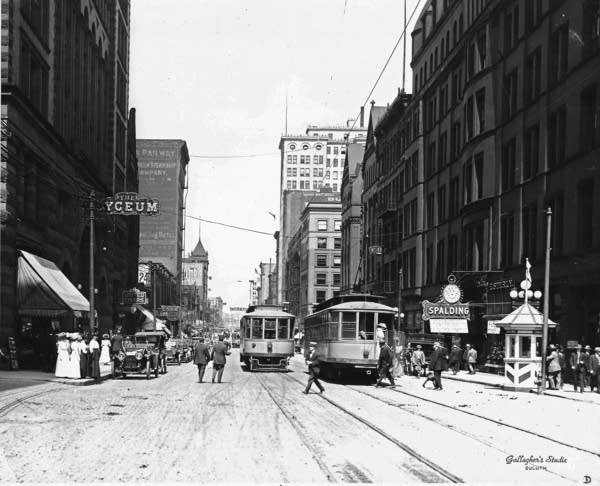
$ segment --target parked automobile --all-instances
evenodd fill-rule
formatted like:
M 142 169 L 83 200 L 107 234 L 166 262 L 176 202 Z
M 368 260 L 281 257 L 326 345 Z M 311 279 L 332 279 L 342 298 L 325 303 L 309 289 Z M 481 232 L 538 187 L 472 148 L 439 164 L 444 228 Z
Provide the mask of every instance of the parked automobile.
M 148 332 L 137 332 L 135 335 L 126 337 L 123 342 L 124 352 L 124 358 L 121 364 L 121 370 L 123 378 L 132 373 L 140 373 L 145 374 L 148 380 L 153 372 L 156 378 L 161 373 L 167 373 L 167 365 L 165 351 L 165 344 L 167 337 L 165 333 L 161 331 L 150 331 Z
M 165 353 L 167 362 L 171 362 L 176 363 L 180 366 L 182 359 L 182 351 L 180 341 L 176 339 L 171 339 L 166 342 Z

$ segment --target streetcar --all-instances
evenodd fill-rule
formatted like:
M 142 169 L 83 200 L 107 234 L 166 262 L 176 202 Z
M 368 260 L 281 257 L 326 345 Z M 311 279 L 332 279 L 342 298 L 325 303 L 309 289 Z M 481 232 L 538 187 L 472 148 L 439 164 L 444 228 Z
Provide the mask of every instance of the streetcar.
M 321 375 L 328 379 L 339 378 L 347 374 L 354 373 L 365 374 L 375 379 L 379 354 L 379 347 L 376 337 L 376 325 L 385 324 L 388 331 L 388 342 L 390 342 L 398 309 L 381 304 L 382 297 L 368 294 L 349 294 L 334 297 L 315 306 L 314 312 L 306 317 L 304 321 L 305 345 L 305 356 L 308 356 L 308 346 L 310 342 L 316 342 L 316 352 L 321 362 Z
M 240 332 L 238 331 L 234 331 L 232 334 L 232 347 L 237 348 L 239 348 L 241 339 L 240 336 Z
M 247 369 L 251 371 L 262 370 L 276 370 L 287 371 L 289 360 L 294 354 L 294 342 L 292 332 L 294 328 L 295 316 L 284 311 L 281 305 L 260 304 L 249 307 L 240 322 L 240 361 L 246 364 Z

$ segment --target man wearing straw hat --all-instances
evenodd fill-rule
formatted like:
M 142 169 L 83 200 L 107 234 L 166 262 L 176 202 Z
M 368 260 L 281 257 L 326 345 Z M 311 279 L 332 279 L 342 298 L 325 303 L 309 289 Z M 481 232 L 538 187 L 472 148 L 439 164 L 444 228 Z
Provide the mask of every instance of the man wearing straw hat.
M 320 372 L 320 368 L 321 362 L 318 357 L 316 351 L 317 342 L 309 342 L 309 354 L 305 361 L 308 365 L 309 373 L 309 379 L 306 387 L 303 394 L 308 394 L 313 383 L 319 388 L 321 394 L 324 392 L 324 388 L 318 379 Z

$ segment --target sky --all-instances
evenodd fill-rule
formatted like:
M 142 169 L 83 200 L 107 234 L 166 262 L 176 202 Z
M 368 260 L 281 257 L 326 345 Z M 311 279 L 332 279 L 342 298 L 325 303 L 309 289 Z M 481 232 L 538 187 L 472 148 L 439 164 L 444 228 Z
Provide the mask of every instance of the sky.
M 255 279 L 259 261 L 275 260 L 276 243 L 272 236 L 279 224 L 269 213 L 279 214 L 280 155 L 278 149 L 280 137 L 285 131 L 286 96 L 288 108 L 288 134 L 304 134 L 307 125 L 331 124 L 340 125 L 357 116 L 403 29 L 403 2 L 396 0 L 131 0 L 130 107 L 136 108 L 137 138 L 184 139 L 189 150 L 187 212 L 191 216 L 257 230 L 268 234 L 246 232 L 188 218 L 185 233 L 185 255 L 194 249 L 200 231 L 203 244 L 209 255 L 209 296 L 221 296 L 228 306 L 247 306 L 249 299 L 249 280 Z M 402 84 L 402 41 L 371 97 L 379 105 L 391 104 Z M 410 31 L 425 2 L 421 1 L 407 32 L 406 92 L 411 92 Z M 407 0 L 407 12 L 410 17 L 419 0 Z

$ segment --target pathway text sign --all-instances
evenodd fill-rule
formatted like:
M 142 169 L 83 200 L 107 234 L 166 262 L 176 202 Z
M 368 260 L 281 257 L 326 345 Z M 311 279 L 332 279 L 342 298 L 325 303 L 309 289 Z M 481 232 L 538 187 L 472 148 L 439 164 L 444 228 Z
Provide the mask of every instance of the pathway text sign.
M 132 192 L 120 192 L 111 197 L 104 198 L 104 208 L 108 214 L 129 216 L 146 215 L 151 215 L 153 216 L 159 214 L 159 200 L 140 196 L 136 193 Z

